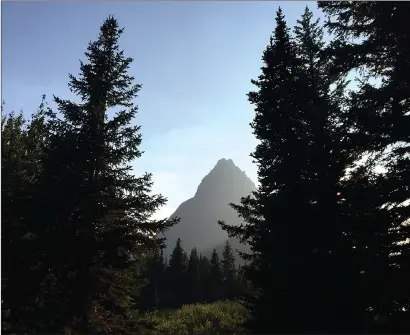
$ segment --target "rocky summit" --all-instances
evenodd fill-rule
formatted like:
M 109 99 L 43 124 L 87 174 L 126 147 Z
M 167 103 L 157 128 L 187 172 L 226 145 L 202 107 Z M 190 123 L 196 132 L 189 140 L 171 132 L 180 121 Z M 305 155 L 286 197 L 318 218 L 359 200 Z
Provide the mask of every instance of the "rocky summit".
M 166 253 L 170 254 L 176 243 L 178 237 L 182 239 L 184 249 L 188 251 L 195 247 L 201 252 L 208 252 L 214 248 L 218 249 L 228 238 L 227 234 L 218 224 L 218 220 L 223 220 L 229 224 L 240 224 L 241 220 L 238 216 L 236 211 L 229 206 L 229 203 L 239 203 L 241 198 L 251 194 L 251 192 L 256 190 L 256 186 L 247 176 L 244 171 L 237 167 L 231 159 L 220 159 L 211 171 L 202 180 L 198 187 L 194 197 L 182 203 L 171 217 L 179 217 L 181 220 L 179 224 L 171 228 L 165 235 L 167 238 L 167 246 Z

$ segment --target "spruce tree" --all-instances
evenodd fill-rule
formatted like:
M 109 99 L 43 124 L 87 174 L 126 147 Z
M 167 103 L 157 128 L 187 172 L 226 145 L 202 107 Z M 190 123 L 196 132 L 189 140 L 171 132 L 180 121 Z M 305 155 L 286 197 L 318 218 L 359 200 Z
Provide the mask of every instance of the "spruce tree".
M 27 231 L 24 222 L 19 214 L 22 205 L 21 200 L 21 193 L 24 194 L 27 187 L 28 186 L 24 180 L 24 172 L 23 168 L 24 154 L 26 149 L 24 131 L 23 127 L 25 122 L 22 114 L 17 115 L 11 113 L 8 115 L 2 115 L 2 134 L 1 138 L 2 144 L 2 162 L 1 166 L 2 172 L 2 204 L 3 208 L 2 215 L 2 253 L 8 257 L 3 257 L 2 266 L 2 304 L 3 324 L 5 319 L 10 323 L 10 318 L 19 313 L 18 306 L 24 301 L 21 295 L 22 291 L 18 283 L 21 273 L 28 270 L 30 264 L 25 264 L 23 256 L 21 253 L 24 249 L 24 236 Z M 13 302 L 18 302 L 15 306 Z
M 350 264 L 353 257 L 350 242 L 345 236 L 347 228 L 341 217 L 340 200 L 337 195 L 346 168 L 354 161 L 357 154 L 348 133 L 349 126 L 344 122 L 343 95 L 344 83 L 339 81 L 332 92 L 327 63 L 322 57 L 324 43 L 323 34 L 317 21 L 313 21 L 311 12 L 307 9 L 296 27 L 292 38 L 281 9 L 277 13 L 275 31 L 263 55 L 262 75 L 252 82 L 259 90 L 248 94 L 250 102 L 255 105 L 255 117 L 252 126 L 255 136 L 260 141 L 252 155 L 258 165 L 259 190 L 252 195 L 241 200 L 241 205 L 231 205 L 246 222 L 239 227 L 234 227 L 221 223 L 231 236 L 236 236 L 251 246 L 251 253 L 242 255 L 247 263 L 246 274 L 256 292 L 246 300 L 253 315 L 253 332 L 324 332 L 355 331 L 356 321 L 360 313 L 355 310 L 356 299 L 351 300 L 359 290 L 357 273 Z M 350 308 L 354 311 L 347 317 L 342 311 Z M 346 282 L 352 283 L 352 287 L 347 287 Z
M 211 283 L 210 268 L 210 264 L 209 260 L 206 256 L 200 255 L 199 260 L 200 285 L 200 287 L 201 293 L 199 302 L 209 302 L 209 301 L 211 294 Z
M 224 291 L 224 296 L 229 299 L 233 299 L 235 297 L 237 289 L 236 286 L 236 279 L 235 258 L 231 246 L 228 240 L 227 240 L 222 251 L 221 267 L 222 277 L 222 284 Z
M 350 92 L 351 101 L 349 107 L 354 117 L 354 125 L 362 135 L 362 144 L 370 155 L 363 167 L 354 172 L 349 180 L 350 192 L 346 192 L 346 211 L 350 212 L 356 223 L 354 231 L 357 252 L 361 261 L 361 269 L 367 296 L 366 303 L 371 318 L 376 321 L 369 332 L 409 332 L 407 316 L 410 305 L 410 291 L 406 283 L 410 280 L 410 244 L 403 241 L 410 239 L 409 215 L 408 195 L 410 163 L 409 148 L 409 116 L 410 104 L 409 81 L 410 34 L 407 23 L 410 18 L 409 3 L 389 2 L 382 3 L 366 1 L 360 2 L 344 1 L 346 2 L 320 2 L 319 7 L 323 9 L 328 18 L 327 25 L 329 32 L 336 35 L 337 39 L 328 50 L 328 54 L 332 59 L 332 67 L 335 77 L 344 76 L 354 70 L 359 70 L 358 87 Z M 384 174 L 376 173 L 375 166 L 383 166 L 385 170 Z
M 171 270 L 175 270 L 176 272 L 183 273 L 186 269 L 188 264 L 187 263 L 188 259 L 187 258 L 186 252 L 184 250 L 182 246 L 182 239 L 178 238 L 175 246 L 171 254 L 169 262 L 169 267 Z
M 187 294 L 186 301 L 188 303 L 194 303 L 199 302 L 200 298 L 201 289 L 200 284 L 200 259 L 196 248 L 193 248 L 191 251 L 188 263 L 187 274 L 187 286 L 186 290 Z
M 150 194 L 152 183 L 150 173 L 137 178 L 132 172 L 131 161 L 142 156 L 139 147 L 141 142 L 140 127 L 132 123 L 138 109 L 133 100 L 142 86 L 134 83 L 134 78 L 127 73 L 133 58 L 127 58 L 119 48 L 118 41 L 123 32 L 115 18 L 109 16 L 101 26 L 97 41 L 90 42 L 85 53 L 88 62 L 81 62 L 79 77 L 70 75 L 69 89 L 81 99 L 80 103 L 53 97 L 62 118 L 52 111 L 48 115 L 51 119 L 48 125 L 50 141 L 42 178 L 41 191 L 44 197 L 39 207 L 43 212 L 42 228 L 43 232 L 44 267 L 50 270 L 44 285 L 56 287 L 53 294 L 54 301 L 58 301 L 60 311 L 57 316 L 50 307 L 48 331 L 61 331 L 63 327 L 82 332 L 119 332 L 126 330 L 132 307 L 132 297 L 137 293 L 138 285 L 135 276 L 140 259 L 149 250 L 161 245 L 163 241 L 152 237 L 173 223 L 166 220 L 156 221 L 151 219 L 152 214 L 167 201 L 163 196 Z M 113 117 L 109 118 L 109 111 L 116 107 Z M 50 282 L 50 275 L 56 283 Z
M 3 207 L 2 216 L 2 251 L 4 256 L 2 266 L 2 303 L 3 321 L 2 326 L 4 331 L 19 332 L 27 332 L 36 331 L 30 325 L 38 308 L 38 299 L 40 282 L 38 276 L 38 267 L 41 262 L 41 256 L 38 252 L 36 237 L 34 233 L 37 222 L 33 216 L 37 194 L 38 180 L 42 167 L 40 163 L 47 141 L 45 129 L 45 112 L 47 107 L 44 96 L 37 112 L 33 114 L 31 120 L 25 120 L 22 114 L 11 113 L 2 115 L 2 203 Z
M 309 301 L 305 307 L 306 327 L 312 331 L 362 331 L 364 312 L 361 281 L 351 239 L 351 218 L 347 215 L 343 215 L 343 203 L 338 195 L 342 189 L 341 182 L 347 170 L 364 153 L 358 132 L 351 129 L 351 113 L 346 107 L 345 88 L 347 83 L 342 79 L 335 81 L 329 68 L 329 61 L 325 54 L 325 43 L 323 37 L 323 30 L 318 19 L 314 21 L 312 12 L 307 8 L 294 29 L 294 37 L 300 69 L 299 73 L 303 79 L 299 89 L 305 93 L 299 98 L 299 106 L 303 110 L 306 133 L 308 142 L 306 159 L 308 163 L 303 183 L 305 203 L 301 209 L 308 224 L 302 232 L 307 243 L 306 250 L 305 272 L 311 274 L 304 280 L 305 290 L 304 301 Z M 350 310 L 349 318 L 342 316 L 345 310 Z
M 187 255 L 182 246 L 182 242 L 180 238 L 178 238 L 175 246 L 170 257 L 168 268 L 166 270 L 166 281 L 168 300 L 167 298 L 167 303 L 169 307 L 178 308 L 184 303 L 186 290 L 186 273 L 188 265 L 188 259 Z
M 222 294 L 222 274 L 220 261 L 219 256 L 215 249 L 213 249 L 213 250 L 210 261 L 210 299 L 211 301 L 215 301 L 221 298 Z
M 163 251 L 157 249 L 148 255 L 147 259 L 147 263 L 144 270 L 144 277 L 147 282 L 143 287 L 139 296 L 136 297 L 136 303 L 139 311 L 142 312 L 148 310 L 157 309 L 160 307 L 161 301 L 160 296 L 161 298 L 162 283 L 166 266 L 163 255 Z
M 276 17 L 276 28 L 263 55 L 262 73 L 257 80 L 251 81 L 259 90 L 248 94 L 249 101 L 256 106 L 254 119 L 251 125 L 254 134 L 260 142 L 257 146 L 255 152 L 251 154 L 258 166 L 259 189 L 250 196 L 241 200 L 241 205 L 232 206 L 246 222 L 239 227 L 232 227 L 220 222 L 222 226 L 232 236 L 236 236 L 251 246 L 251 253 L 242 255 L 248 263 L 246 274 L 258 290 L 254 299 L 249 299 L 248 304 L 253 317 L 253 331 L 261 332 L 288 331 L 291 314 L 291 307 L 295 302 L 290 299 L 289 292 L 286 288 L 296 275 L 289 273 L 288 265 L 292 262 L 296 264 L 302 260 L 297 260 L 291 248 L 295 243 L 290 228 L 291 223 L 298 220 L 297 213 L 294 209 L 297 205 L 297 198 L 286 197 L 286 193 L 293 195 L 298 193 L 297 188 L 301 173 L 300 163 L 304 161 L 303 147 L 298 146 L 300 131 L 297 127 L 299 110 L 294 101 L 297 63 L 295 45 L 292 43 L 282 10 L 279 7 Z

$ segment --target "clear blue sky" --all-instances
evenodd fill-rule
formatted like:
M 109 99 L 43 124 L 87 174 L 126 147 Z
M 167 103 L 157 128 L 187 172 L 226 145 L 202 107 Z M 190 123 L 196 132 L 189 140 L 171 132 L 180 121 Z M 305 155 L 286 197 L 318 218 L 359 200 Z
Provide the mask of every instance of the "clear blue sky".
M 249 155 L 256 145 L 249 124 L 253 117 L 253 107 L 248 103 L 246 94 L 253 88 L 249 81 L 259 75 L 262 53 L 275 26 L 275 13 L 279 5 L 283 8 L 288 24 L 293 26 L 307 4 L 318 17 L 324 17 L 318 11 L 315 2 L 163 2 L 91 2 L 2 2 L 2 99 L 6 101 L 5 112 L 23 109 L 24 115 L 31 115 L 40 103 L 42 94 L 46 94 L 50 103 L 53 94 L 63 98 L 73 98 L 67 87 L 69 73 L 76 74 L 88 42 L 96 38 L 101 24 L 108 15 L 113 14 L 125 30 L 120 45 L 126 55 L 135 58 L 130 72 L 143 87 L 137 100 L 140 111 L 136 122 L 142 126 L 144 156 L 134 164 L 136 173 L 147 171 L 154 174 L 154 191 L 163 193 L 169 200 L 167 206 L 160 211 L 160 215 L 170 215 L 182 201 L 193 196 L 202 177 L 209 172 L 220 158 L 230 158 L 256 182 L 256 170 Z

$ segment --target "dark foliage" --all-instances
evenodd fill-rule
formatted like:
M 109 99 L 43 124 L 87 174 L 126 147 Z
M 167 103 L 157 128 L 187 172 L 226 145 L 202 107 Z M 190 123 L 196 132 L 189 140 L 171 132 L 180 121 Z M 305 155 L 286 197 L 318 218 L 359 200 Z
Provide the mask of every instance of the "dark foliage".
M 234 298 L 237 294 L 237 275 L 235 265 L 235 258 L 229 241 L 226 241 L 225 245 L 222 252 L 221 267 L 222 281 L 222 285 L 224 292 L 223 291 L 224 296 L 230 299 Z
M 12 209 L 8 226 L 13 226 L 12 213 L 19 212 L 23 219 L 33 221 L 32 230 L 22 226 L 11 247 L 15 250 L 28 233 L 33 234 L 35 241 L 35 251 L 26 258 L 36 257 L 36 276 L 33 282 L 38 284 L 36 303 L 37 311 L 35 328 L 27 330 L 59 332 L 63 330 L 74 332 L 126 331 L 133 303 L 132 296 L 138 293 L 141 258 L 162 244 L 162 240 L 153 237 L 176 221 L 154 221 L 150 219 L 153 213 L 167 201 L 163 196 L 150 194 L 152 183 L 150 173 L 136 178 L 129 162 L 141 156 L 139 146 L 141 142 L 140 127 L 132 124 L 138 109 L 133 102 L 141 86 L 133 84 L 134 78 L 126 74 L 133 59 L 126 58 L 118 45 L 118 40 L 123 31 L 113 17 L 108 17 L 101 27 L 98 39 L 90 43 L 85 54 L 88 62 L 81 64 L 79 77 L 70 75 L 69 87 L 82 101 L 78 103 L 54 97 L 60 115 L 48 109 L 45 114 L 48 118 L 45 126 L 47 145 L 34 159 L 41 163 L 41 169 L 34 170 L 32 166 L 23 167 L 22 176 L 27 173 L 28 182 L 20 178 L 9 183 L 24 183 L 25 193 L 10 194 L 10 198 L 25 197 L 25 202 L 16 203 L 17 209 Z M 12 117 L 5 121 L 6 135 L 8 128 L 12 136 L 21 138 L 21 144 L 10 144 L 10 150 L 3 146 L 2 155 L 11 158 L 3 175 L 12 178 L 12 164 L 25 165 L 25 144 L 28 153 L 35 155 L 37 151 L 28 151 L 34 141 L 30 132 L 21 131 L 21 119 Z M 35 197 L 28 201 L 30 184 L 36 182 Z M 38 128 L 44 118 L 40 115 L 31 125 Z M 117 108 L 115 115 L 110 119 L 107 112 L 112 108 Z M 18 295 L 17 289 L 12 291 L 8 283 L 7 294 Z M 21 211 L 29 202 L 32 207 L 30 211 Z M 29 271 L 28 266 L 19 262 L 23 271 Z M 42 130 L 33 130 L 35 135 L 42 135 Z M 15 275 L 9 272 L 10 279 Z
M 355 227 L 354 231 L 357 258 L 360 262 L 366 293 L 367 310 L 374 321 L 370 332 L 410 332 L 408 317 L 410 305 L 410 290 L 406 283 L 410 281 L 410 225 L 409 197 L 410 167 L 410 76 L 410 31 L 408 23 L 410 16 L 410 5 L 405 2 L 360 2 L 344 1 L 342 2 L 320 2 L 319 7 L 326 13 L 328 20 L 325 26 L 337 37 L 326 52 L 332 60 L 332 71 L 335 77 L 345 76 L 353 71 L 358 70 L 358 87 L 350 92 L 350 108 L 354 117 L 354 125 L 363 135 L 363 144 L 368 153 L 369 157 L 362 167 L 352 174 L 349 184 L 349 193 L 345 195 L 346 200 L 346 209 L 350 214 Z M 375 166 L 384 167 L 384 173 L 376 173 Z
M 249 101 L 255 105 L 255 117 L 252 126 L 255 136 L 260 142 L 252 156 L 258 165 L 259 190 L 250 197 L 242 199 L 241 205 L 232 205 L 245 222 L 241 227 L 234 227 L 221 223 L 231 236 L 236 236 L 251 246 L 251 253 L 242 255 L 248 263 L 246 272 L 257 293 L 247 301 L 254 318 L 253 329 L 260 332 L 288 333 L 313 332 L 362 332 L 374 329 L 371 313 L 376 306 L 375 299 L 386 304 L 373 315 L 381 317 L 381 309 L 398 310 L 408 305 L 408 289 L 396 290 L 393 280 L 400 284 L 407 275 L 408 263 L 403 256 L 408 253 L 406 245 L 396 245 L 408 236 L 402 224 L 408 217 L 408 207 L 398 207 L 399 203 L 409 198 L 403 191 L 408 188 L 404 170 L 396 168 L 405 166 L 405 148 L 394 149 L 396 161 L 390 158 L 388 166 L 392 172 L 394 164 L 397 174 L 374 177 L 370 170 L 359 169 L 346 179 L 346 171 L 366 153 L 381 149 L 374 147 L 383 142 L 385 146 L 407 138 L 400 126 L 394 130 L 385 122 L 386 131 L 379 132 L 362 116 L 377 114 L 377 102 L 369 100 L 362 92 L 346 95 L 346 83 L 337 71 L 354 66 L 341 58 L 354 50 L 351 46 L 343 49 L 345 43 L 341 35 L 326 48 L 323 39 L 323 32 L 307 9 L 298 23 L 292 37 L 279 8 L 276 20 L 276 29 L 263 56 L 264 66 L 258 80 L 252 81 L 259 91 L 249 93 Z M 349 2 L 332 3 L 327 2 L 320 5 L 335 12 L 335 8 L 362 8 L 352 21 L 364 27 L 369 19 L 361 17 L 367 11 L 373 12 L 378 5 Z M 381 99 L 394 96 L 403 104 L 400 108 L 396 105 L 396 116 L 408 114 L 407 97 L 390 91 L 383 94 L 379 91 L 376 95 Z M 391 288 L 388 297 L 381 293 L 376 294 L 375 284 L 382 292 L 381 286 L 388 284 Z M 386 23 L 381 23 L 376 32 L 388 30 Z M 339 27 L 344 18 L 340 17 L 330 28 Z M 363 200 L 375 199 L 370 208 Z M 396 194 L 402 195 L 393 201 L 389 200 Z M 361 52 L 370 52 L 368 44 Z M 393 208 L 386 209 L 386 204 L 394 204 Z M 344 34 L 349 34 L 353 28 L 347 28 Z M 391 281 L 383 280 L 388 273 Z M 385 103 L 379 107 L 387 110 Z M 385 72 L 389 65 L 384 63 Z M 371 57 L 377 59 L 376 52 Z M 388 177 L 392 183 L 387 185 Z
M 156 309 L 161 309 L 178 308 L 185 304 L 208 303 L 223 299 L 234 300 L 239 299 L 246 293 L 247 287 L 247 282 L 243 275 L 236 270 L 234 265 L 235 259 L 231 248 L 228 241 L 226 242 L 224 255 L 223 253 L 221 262 L 218 253 L 214 250 L 210 260 L 199 254 L 195 248 L 191 250 L 189 258 L 182 246 L 182 241 L 178 239 L 175 247 L 172 252 L 168 266 L 164 269 L 164 265 L 162 256 L 155 256 L 149 260 L 148 265 L 144 273 L 149 283 L 143 289 L 138 301 L 140 311 Z

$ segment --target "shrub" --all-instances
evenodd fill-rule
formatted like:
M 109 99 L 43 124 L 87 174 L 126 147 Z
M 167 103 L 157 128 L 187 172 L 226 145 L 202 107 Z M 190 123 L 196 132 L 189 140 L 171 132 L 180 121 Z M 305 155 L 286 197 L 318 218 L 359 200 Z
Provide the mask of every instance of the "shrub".
M 243 334 L 244 330 L 240 327 L 248 318 L 248 312 L 243 306 L 236 302 L 226 301 L 220 301 L 209 304 L 201 304 L 185 305 L 175 311 L 169 312 L 156 311 L 143 315 L 140 319 L 140 324 L 144 324 L 146 328 L 151 328 L 151 330 L 147 330 L 145 334 L 164 334 L 187 335 Z

